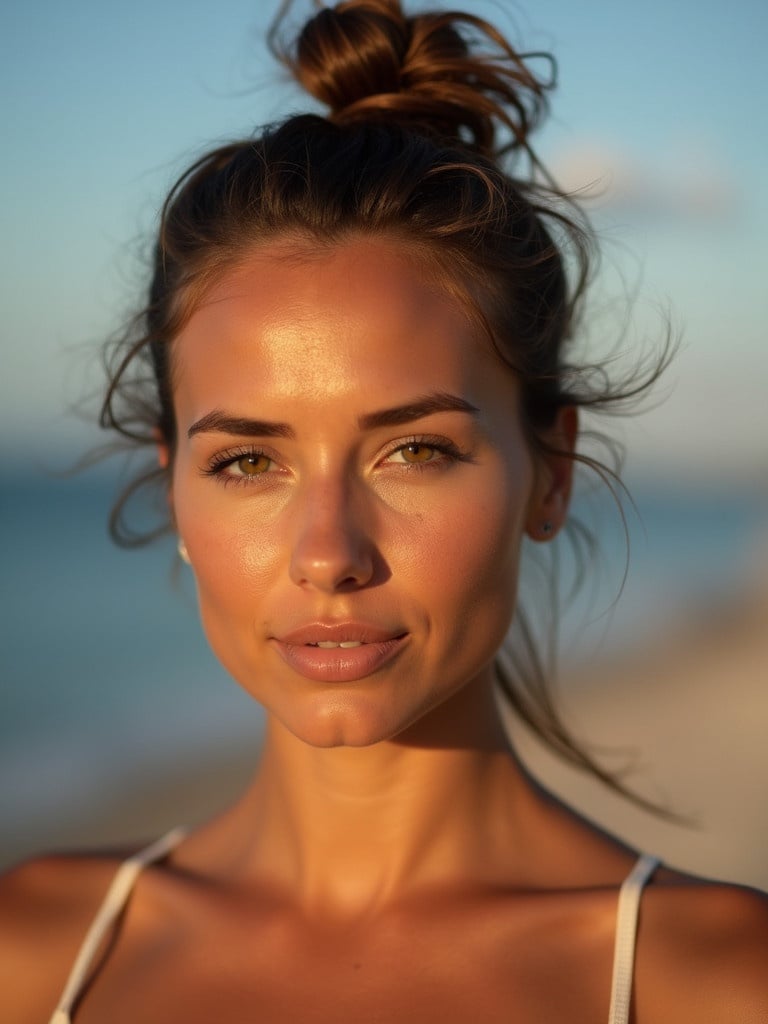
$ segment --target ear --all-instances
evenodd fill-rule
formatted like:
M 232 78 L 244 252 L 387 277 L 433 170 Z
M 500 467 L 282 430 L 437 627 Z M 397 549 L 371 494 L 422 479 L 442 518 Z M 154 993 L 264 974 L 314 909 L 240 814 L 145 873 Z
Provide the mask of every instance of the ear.
M 559 409 L 554 424 L 543 433 L 542 440 L 550 450 L 538 454 L 535 480 L 526 522 L 526 534 L 535 541 L 546 541 L 552 539 L 562 527 L 566 521 L 571 495 L 574 465 L 573 454 L 578 433 L 578 415 L 575 407 L 567 406 Z
M 155 445 L 158 463 L 159 467 L 164 470 L 169 468 L 171 459 L 170 447 L 164 435 L 159 426 L 154 426 L 151 431 L 152 437 Z
M 171 452 L 170 447 L 158 428 L 153 430 L 157 460 L 159 468 L 164 471 L 170 470 L 171 466 Z M 173 501 L 172 488 L 169 483 L 167 490 L 166 497 L 169 508 L 171 520 L 175 529 L 175 519 Z

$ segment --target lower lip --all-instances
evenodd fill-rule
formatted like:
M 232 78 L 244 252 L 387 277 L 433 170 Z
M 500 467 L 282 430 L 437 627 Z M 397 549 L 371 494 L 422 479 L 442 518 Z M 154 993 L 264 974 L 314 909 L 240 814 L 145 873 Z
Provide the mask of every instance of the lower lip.
M 406 643 L 407 635 L 380 642 L 366 643 L 354 648 L 321 648 L 308 645 L 287 643 L 273 638 L 274 646 L 284 661 L 293 669 L 306 678 L 323 682 L 346 682 L 362 679 L 376 672 L 398 655 Z

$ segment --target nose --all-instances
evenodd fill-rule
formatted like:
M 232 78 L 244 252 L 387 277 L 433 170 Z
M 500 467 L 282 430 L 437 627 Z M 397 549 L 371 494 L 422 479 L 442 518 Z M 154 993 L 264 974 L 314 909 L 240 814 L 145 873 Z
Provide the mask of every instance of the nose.
M 324 482 L 306 491 L 297 501 L 297 521 L 290 562 L 290 576 L 293 582 L 304 588 L 312 588 L 328 593 L 357 589 L 369 583 L 374 575 L 375 557 L 373 541 L 364 525 L 365 516 L 360 502 L 344 486 Z

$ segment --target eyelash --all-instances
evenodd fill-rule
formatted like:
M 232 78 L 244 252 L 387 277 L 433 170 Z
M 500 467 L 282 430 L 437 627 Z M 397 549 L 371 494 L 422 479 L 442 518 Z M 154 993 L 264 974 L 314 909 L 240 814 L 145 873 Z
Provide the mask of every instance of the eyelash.
M 441 466 L 445 467 L 446 462 L 450 463 L 462 461 L 468 461 L 468 455 L 460 450 L 454 443 L 443 437 L 426 435 L 415 435 L 400 442 L 387 453 L 384 458 L 389 458 L 411 446 L 419 446 L 429 448 L 440 454 L 441 458 L 431 459 L 423 463 L 398 463 L 408 471 L 424 471 L 437 468 Z
M 202 470 L 203 475 L 216 478 L 224 485 L 243 485 L 249 483 L 249 477 L 244 475 L 227 474 L 226 470 L 240 460 L 248 458 L 256 459 L 262 457 L 266 458 L 273 462 L 277 461 L 268 452 L 261 448 L 249 446 L 227 449 L 213 456 Z M 267 475 L 268 471 L 262 474 L 254 474 L 251 479 L 255 481 L 257 477 Z
M 426 435 L 415 435 L 401 441 L 382 456 L 382 461 L 388 459 L 411 446 L 417 445 L 432 449 L 439 454 L 440 458 L 434 458 L 422 463 L 397 463 L 399 467 L 409 472 L 415 471 L 419 472 L 443 468 L 448 464 L 463 461 L 469 461 L 469 455 L 461 451 L 454 443 L 443 437 Z M 229 474 L 225 471 L 241 459 L 265 457 L 272 462 L 277 461 L 266 451 L 260 447 L 245 446 L 240 448 L 227 449 L 214 455 L 202 470 L 203 476 L 216 477 L 224 485 L 249 485 L 261 477 L 269 475 L 268 470 L 261 474 L 255 474 L 251 477 L 244 475 Z

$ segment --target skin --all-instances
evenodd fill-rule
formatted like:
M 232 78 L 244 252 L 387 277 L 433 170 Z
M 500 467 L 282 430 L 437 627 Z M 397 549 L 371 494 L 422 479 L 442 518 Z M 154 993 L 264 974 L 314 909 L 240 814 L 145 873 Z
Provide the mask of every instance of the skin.
M 254 254 L 217 282 L 174 342 L 175 399 L 179 430 L 169 499 L 196 578 L 204 627 L 215 652 L 240 684 L 266 708 L 267 736 L 253 783 L 236 806 L 189 836 L 168 861 L 142 874 L 113 950 L 75 1016 L 78 1023 L 258 1021 L 490 1022 L 567 1020 L 573 1024 L 607 1020 L 617 892 L 636 855 L 565 808 L 525 775 L 509 746 L 494 703 L 492 660 L 513 614 L 522 539 L 544 540 L 543 522 L 561 526 L 567 511 L 572 465 L 566 457 L 535 458 L 520 422 L 518 383 L 478 335 L 469 317 L 412 256 L 391 241 L 355 239 L 310 259 L 289 258 L 284 244 Z M 633 1017 L 636 1022 L 768 1021 L 768 910 L 759 895 L 660 870 L 643 898 Z M 0 929 L 0 998 L 10 1024 L 47 1020 L 85 930 L 115 870 L 116 858 L 44 858 L 9 876 L 1 894 L 8 912 Z M 361 679 L 309 679 L 281 655 L 280 639 L 303 624 L 358 621 L 398 638 L 394 655 Z M 456 396 L 477 411 L 422 410 L 406 422 L 369 422 L 372 414 L 407 407 L 433 394 Z M 575 442 L 575 415 L 566 409 L 547 439 L 566 450 Z M 283 424 L 279 430 L 225 423 L 220 416 Z
M 513 613 L 522 535 L 564 518 L 571 464 L 561 459 L 555 471 L 537 472 L 519 421 L 517 382 L 478 341 L 465 311 L 423 280 L 417 265 L 391 254 L 388 247 L 360 241 L 323 260 L 266 267 L 271 254 L 258 254 L 216 288 L 180 334 L 175 363 L 175 401 L 180 438 L 174 462 L 172 498 L 176 521 L 195 572 L 203 623 L 213 649 L 232 674 L 284 728 L 311 747 L 369 747 L 428 724 L 427 713 L 465 686 L 487 690 L 492 680 L 491 664 Z M 342 622 L 361 621 L 407 638 L 398 656 L 366 682 L 312 685 L 283 662 L 270 640 L 314 621 Z M 448 411 L 410 417 L 407 422 L 360 428 L 360 419 L 380 411 L 408 407 L 431 394 L 457 396 L 478 412 Z M 207 429 L 186 436 L 214 410 L 286 424 L 296 437 L 250 437 L 231 430 Z M 216 459 L 252 452 L 260 457 L 252 467 L 243 458 L 206 474 Z M 428 443 L 401 450 L 411 440 Z

